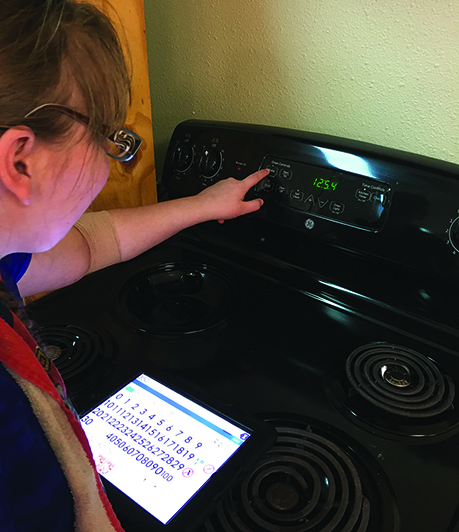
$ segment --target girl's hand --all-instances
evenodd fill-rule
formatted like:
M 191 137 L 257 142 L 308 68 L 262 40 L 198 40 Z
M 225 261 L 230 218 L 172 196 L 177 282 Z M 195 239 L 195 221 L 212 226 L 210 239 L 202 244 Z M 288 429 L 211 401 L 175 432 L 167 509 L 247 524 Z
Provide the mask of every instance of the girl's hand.
M 241 180 L 229 178 L 218 182 L 198 194 L 195 198 L 202 212 L 207 214 L 207 220 L 218 220 L 221 224 L 226 220 L 256 211 L 263 205 L 263 200 L 258 198 L 248 201 L 243 201 L 248 191 L 269 174 L 269 169 L 264 169 L 256 172 Z

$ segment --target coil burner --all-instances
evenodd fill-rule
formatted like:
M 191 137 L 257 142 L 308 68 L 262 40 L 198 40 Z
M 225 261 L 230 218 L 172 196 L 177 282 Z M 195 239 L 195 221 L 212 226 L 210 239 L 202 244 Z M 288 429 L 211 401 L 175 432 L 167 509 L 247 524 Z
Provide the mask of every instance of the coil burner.
M 375 484 L 362 463 L 362 455 L 357 458 L 346 444 L 331 435 L 332 431 L 320 429 L 302 418 L 268 418 L 276 427 L 279 435 L 276 443 L 264 460 L 242 480 L 218 506 L 217 510 L 206 522 L 203 529 L 207 532 L 263 531 L 328 532 L 363 532 L 387 529 L 379 527 L 384 520 L 391 521 L 391 510 L 382 511 L 380 492 L 374 489 Z M 377 464 L 372 464 L 372 471 L 379 470 Z M 388 530 L 396 530 L 391 524 Z
M 458 426 L 459 421 L 457 411 L 454 407 L 455 395 L 455 386 L 450 376 L 443 373 L 433 360 L 411 349 L 390 344 L 374 344 L 363 346 L 354 351 L 346 360 L 345 371 L 336 371 L 333 388 L 342 402 L 349 410 L 357 418 L 395 433 L 419 436 L 433 436 L 448 432 Z
M 45 353 L 56 365 L 63 378 L 69 393 L 74 397 L 83 390 L 94 385 L 99 379 L 107 377 L 112 373 L 117 356 L 113 346 L 110 336 L 101 331 L 97 333 L 85 327 L 70 325 L 51 325 L 39 329 L 39 335 L 45 346 Z

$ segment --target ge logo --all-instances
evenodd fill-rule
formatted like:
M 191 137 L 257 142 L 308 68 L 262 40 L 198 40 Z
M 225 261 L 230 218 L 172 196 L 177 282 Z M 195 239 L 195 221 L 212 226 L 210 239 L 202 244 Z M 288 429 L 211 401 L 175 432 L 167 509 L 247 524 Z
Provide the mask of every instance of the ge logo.
M 311 219 L 307 219 L 304 224 L 306 229 L 311 230 L 314 228 L 315 224 L 313 220 Z

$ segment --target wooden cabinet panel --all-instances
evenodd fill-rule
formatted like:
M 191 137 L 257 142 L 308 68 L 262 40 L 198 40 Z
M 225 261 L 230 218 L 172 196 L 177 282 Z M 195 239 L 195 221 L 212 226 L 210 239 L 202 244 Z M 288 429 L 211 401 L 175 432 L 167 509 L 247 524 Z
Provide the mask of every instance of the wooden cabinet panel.
M 156 202 L 156 179 L 154 157 L 149 80 L 145 28 L 144 7 L 143 0 L 85 0 L 94 4 L 108 15 L 113 22 L 119 33 L 123 46 L 128 47 L 127 57 L 131 57 L 132 69 L 132 105 L 127 117 L 126 126 L 141 136 L 143 140 L 142 146 L 134 159 L 126 163 L 111 161 L 110 177 L 105 187 L 91 205 L 89 210 L 96 211 L 113 208 L 139 206 Z

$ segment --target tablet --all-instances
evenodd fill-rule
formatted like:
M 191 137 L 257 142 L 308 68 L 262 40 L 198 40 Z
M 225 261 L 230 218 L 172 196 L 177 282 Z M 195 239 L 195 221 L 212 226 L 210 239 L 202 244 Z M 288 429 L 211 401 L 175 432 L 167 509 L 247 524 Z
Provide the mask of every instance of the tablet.
M 108 496 L 122 524 L 126 529 L 175 531 L 186 525 L 186 530 L 191 530 L 201 524 L 227 489 L 265 454 L 276 438 L 276 431 L 272 426 L 253 417 L 237 412 L 196 390 L 176 381 L 159 380 L 147 371 L 142 371 L 116 390 L 105 400 L 81 418 L 81 423 L 90 443 L 97 469 L 104 481 Z

